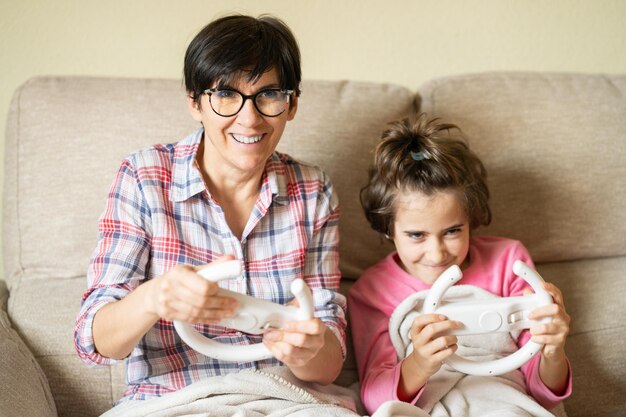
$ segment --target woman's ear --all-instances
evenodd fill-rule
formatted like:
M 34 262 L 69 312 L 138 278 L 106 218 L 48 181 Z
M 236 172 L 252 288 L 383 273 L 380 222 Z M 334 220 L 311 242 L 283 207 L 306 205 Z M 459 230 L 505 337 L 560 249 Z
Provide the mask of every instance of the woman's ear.
M 192 97 L 192 93 L 188 93 L 187 99 L 188 109 L 191 115 L 196 121 L 201 123 L 202 121 L 202 111 L 199 103 Z
M 289 121 L 293 120 L 297 112 L 298 102 L 298 97 L 294 92 L 290 100 L 288 113 L 288 117 L 287 120 Z

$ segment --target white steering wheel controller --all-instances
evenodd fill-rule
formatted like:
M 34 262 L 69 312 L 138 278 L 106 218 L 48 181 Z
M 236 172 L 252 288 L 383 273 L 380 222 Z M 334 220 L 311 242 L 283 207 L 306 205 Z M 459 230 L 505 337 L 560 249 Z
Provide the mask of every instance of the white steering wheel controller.
M 314 308 L 311 291 L 304 281 L 296 278 L 291 285 L 291 291 L 299 303 L 299 307 L 281 305 L 222 288 L 218 290 L 217 295 L 234 298 L 238 302 L 239 306 L 233 317 L 221 320 L 220 325 L 251 334 L 262 334 L 272 329 L 282 328 L 289 321 L 307 320 L 313 318 Z M 194 329 L 191 324 L 179 321 L 174 321 L 174 327 L 182 339 L 195 350 L 207 356 L 226 361 L 254 361 L 267 359 L 273 356 L 267 347 L 262 343 L 247 345 L 234 345 L 218 342 L 204 336 Z M 239 259 L 213 264 L 199 271 L 199 275 L 212 282 L 239 277 L 241 273 L 241 264 Z
M 522 261 L 518 260 L 513 263 L 513 272 L 524 279 L 533 289 L 535 293 L 531 295 L 465 302 L 452 303 L 439 305 L 440 301 L 447 289 L 460 280 L 462 276 L 460 268 L 456 265 L 449 268 L 440 275 L 431 288 L 424 301 L 423 314 L 431 313 L 442 314 L 450 319 L 463 323 L 464 327 L 450 333 L 456 335 L 472 335 L 499 332 L 510 332 L 516 330 L 526 329 L 552 320 L 548 319 L 538 321 L 528 320 L 528 315 L 533 309 L 553 303 L 551 295 L 542 288 L 543 279 L 539 274 Z M 479 362 L 467 359 L 454 354 L 445 361 L 452 367 L 466 374 L 486 376 L 503 374 L 518 368 L 532 358 L 544 346 L 529 340 L 526 344 L 513 354 L 497 360 Z

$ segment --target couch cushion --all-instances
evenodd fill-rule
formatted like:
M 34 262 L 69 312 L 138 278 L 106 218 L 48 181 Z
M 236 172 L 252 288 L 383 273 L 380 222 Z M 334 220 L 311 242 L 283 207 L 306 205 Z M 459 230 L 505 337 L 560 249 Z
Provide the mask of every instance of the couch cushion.
M 110 408 L 115 401 L 121 397 L 125 388 L 123 363 L 112 367 L 89 368 L 81 362 L 73 347 L 73 325 L 86 284 L 86 277 L 82 276 L 74 278 L 27 279 L 21 281 L 11 292 L 9 312 L 17 331 L 28 345 L 47 377 L 61 416 L 77 416 L 98 415 Z
M 430 81 L 420 88 L 421 110 L 459 125 L 469 138 L 471 145 L 488 167 L 494 223 L 482 232 L 516 238 L 525 243 L 536 261 L 554 261 L 626 255 L 626 162 L 626 76 L 516 73 L 496 73 L 450 77 Z
M 53 417 L 57 415 L 55 401 L 51 393 L 48 381 L 40 366 L 29 349 L 21 338 L 12 327 L 6 312 L 6 301 L 8 297 L 8 291 L 4 282 L 0 280 L 0 388 L 0 407 L 3 417 Z

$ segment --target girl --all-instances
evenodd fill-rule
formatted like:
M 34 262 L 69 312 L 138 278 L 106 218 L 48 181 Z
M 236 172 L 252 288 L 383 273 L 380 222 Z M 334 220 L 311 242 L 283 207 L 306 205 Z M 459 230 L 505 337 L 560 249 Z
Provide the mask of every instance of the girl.
M 374 167 L 370 170 L 369 183 L 361 192 L 361 201 L 367 218 L 373 229 L 383 234 L 394 243 L 396 251 L 366 271 L 351 289 L 349 295 L 349 310 L 363 403 L 371 414 L 384 402 L 393 400 L 414 404 L 428 410 L 429 399 L 422 395 L 431 378 L 442 368 L 442 362 L 457 351 L 457 336 L 446 334 L 462 324 L 434 314 L 416 316 L 411 327 L 412 352 L 402 360 L 398 360 L 388 333 L 389 318 L 397 305 L 409 295 L 429 288 L 443 271 L 456 263 L 464 272 L 460 284 L 477 286 L 500 297 L 518 296 L 530 291 L 524 280 L 512 273 L 512 264 L 517 258 L 533 266 L 530 255 L 520 242 L 506 238 L 470 235 L 474 229 L 491 221 L 485 168 L 479 158 L 468 148 L 457 126 L 427 119 L 423 113 L 414 124 L 404 120 L 393 124 L 375 150 Z M 529 339 L 545 345 L 540 354 L 521 367 L 520 384 L 542 407 L 552 408 L 571 394 L 571 370 L 564 349 L 570 319 L 565 310 L 561 293 L 554 285 L 546 283 L 544 287 L 553 296 L 554 304 L 534 310 L 529 318 L 536 320 L 551 317 L 554 321 L 522 332 L 516 343 L 520 346 Z

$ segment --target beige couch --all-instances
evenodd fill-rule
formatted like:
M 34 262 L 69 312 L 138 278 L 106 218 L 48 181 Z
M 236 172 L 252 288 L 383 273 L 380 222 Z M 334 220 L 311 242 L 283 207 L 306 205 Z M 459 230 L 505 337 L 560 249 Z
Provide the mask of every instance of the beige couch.
M 344 292 L 360 273 L 391 250 L 366 224 L 357 197 L 365 181 L 372 148 L 387 123 L 415 112 L 415 107 L 460 125 L 489 170 L 494 222 L 485 232 L 521 239 L 527 245 L 544 277 L 561 287 L 573 320 L 567 348 L 574 371 L 574 395 L 564 404 L 569 416 L 617 416 L 626 414 L 626 107 L 626 76 L 507 73 L 456 76 L 427 82 L 416 92 L 399 86 L 345 81 L 305 81 L 297 118 L 289 124 L 279 149 L 324 167 L 336 185 L 342 205 L 341 234 L 341 264 Z M 69 416 L 94 416 L 109 408 L 124 390 L 123 367 L 90 369 L 80 362 L 73 348 L 73 324 L 86 283 L 87 261 L 96 241 L 96 220 L 104 206 L 105 195 L 122 158 L 135 149 L 155 143 L 176 141 L 197 127 L 187 112 L 180 80 L 50 77 L 30 80 L 16 92 L 9 116 L 6 144 L 4 204 L 4 285 L 0 285 L 0 416 L 54 416 Z M 337 383 L 349 385 L 357 379 L 351 354 Z

